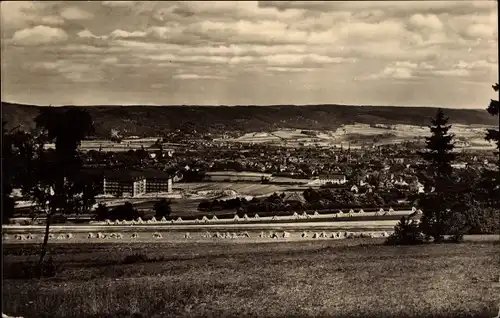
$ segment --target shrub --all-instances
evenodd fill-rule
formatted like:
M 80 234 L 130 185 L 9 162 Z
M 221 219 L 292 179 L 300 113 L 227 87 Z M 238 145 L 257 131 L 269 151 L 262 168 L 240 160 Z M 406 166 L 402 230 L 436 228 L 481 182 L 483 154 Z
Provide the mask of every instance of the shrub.
M 95 210 L 96 217 L 94 218 L 98 221 L 103 221 L 109 218 L 109 209 L 105 204 L 101 203 L 99 203 L 97 208 Z
M 160 219 L 164 217 L 169 217 L 171 213 L 171 205 L 170 207 L 171 202 L 165 199 L 163 199 L 154 204 L 155 216 L 158 219 Z
M 386 244 L 391 245 L 412 245 L 423 244 L 425 241 L 425 237 L 421 231 L 418 223 L 404 216 L 403 216 L 398 224 L 394 227 L 394 233 L 387 238 Z
M 138 218 L 139 217 L 144 217 L 144 214 L 134 208 L 132 204 L 129 202 L 125 202 L 124 204 L 116 207 L 112 209 L 109 213 L 108 218 L 113 221 L 118 220 L 133 220 Z
M 497 209 L 489 207 L 485 207 L 480 204 L 474 204 L 464 211 L 462 212 L 455 213 L 456 218 L 455 225 L 452 229 L 455 233 L 449 233 L 453 235 L 460 234 L 496 234 L 500 233 L 500 214 Z

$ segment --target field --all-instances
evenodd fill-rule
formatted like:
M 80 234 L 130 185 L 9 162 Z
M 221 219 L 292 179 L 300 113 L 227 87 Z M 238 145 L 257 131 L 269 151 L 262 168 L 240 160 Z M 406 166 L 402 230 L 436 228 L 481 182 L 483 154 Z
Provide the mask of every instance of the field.
M 231 139 L 222 139 L 227 142 L 248 143 L 262 143 L 277 144 L 291 146 L 307 145 L 330 146 L 337 146 L 350 144 L 352 148 L 358 148 L 362 143 L 378 145 L 398 143 L 406 141 L 414 141 L 421 140 L 426 136 L 430 135 L 429 127 L 412 125 L 376 125 L 358 124 L 343 125 L 334 131 L 316 131 L 311 134 L 307 133 L 303 133 L 300 129 L 285 129 L 268 132 L 259 132 L 247 133 L 237 138 Z M 465 146 L 469 149 L 489 149 L 493 147 L 492 144 L 484 140 L 485 132 L 488 126 L 474 125 L 465 125 L 455 124 L 450 131 L 454 133 L 458 140 L 466 138 L 467 142 Z M 461 142 L 456 143 L 458 150 L 465 145 Z
M 294 186 L 288 185 L 279 185 L 269 184 L 234 182 L 202 182 L 198 183 L 178 183 L 174 184 L 174 190 L 177 189 L 183 190 L 187 192 L 212 191 L 217 191 L 232 190 L 236 192 L 241 195 L 254 196 L 265 196 L 270 195 L 278 191 L 285 191 Z
M 11 245 L 4 245 L 4 270 L 2 296 L 4 313 L 27 317 L 287 317 L 493 317 L 498 311 L 500 295 L 492 283 L 498 279 L 500 255 L 498 243 L 475 243 L 396 247 L 382 246 L 380 240 L 351 240 L 333 241 L 248 244 L 198 243 L 171 244 L 167 243 L 147 244 L 107 244 L 51 245 L 51 254 L 56 265 L 61 267 L 54 277 L 40 280 L 28 279 L 22 270 L 27 262 L 36 260 L 35 246 L 16 247 Z M 129 256 L 141 254 L 134 258 Z

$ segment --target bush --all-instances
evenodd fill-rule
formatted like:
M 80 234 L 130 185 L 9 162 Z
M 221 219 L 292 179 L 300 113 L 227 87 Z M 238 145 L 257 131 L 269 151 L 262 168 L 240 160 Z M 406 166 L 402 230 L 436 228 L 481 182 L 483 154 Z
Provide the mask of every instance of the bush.
M 99 221 L 103 221 L 109 218 L 109 211 L 108 207 L 104 204 L 103 203 L 99 203 L 97 208 L 95 209 L 95 213 L 96 215 L 95 220 Z
M 160 219 L 164 217 L 169 217 L 171 213 L 171 205 L 170 207 L 171 202 L 165 199 L 163 199 L 154 204 L 155 216 L 155 218 Z
M 425 241 L 425 236 L 421 231 L 418 223 L 404 216 L 403 216 L 398 224 L 394 227 L 394 233 L 387 238 L 386 243 L 388 245 L 412 245 L 423 244 Z
M 108 219 L 113 220 L 111 221 L 120 220 L 133 220 L 138 218 L 139 217 L 143 218 L 144 214 L 135 209 L 131 203 L 130 202 L 126 202 L 122 205 L 118 206 L 114 208 L 109 212 Z
M 446 194 L 449 198 L 442 199 L 443 195 L 432 198 L 426 198 L 426 206 L 423 206 L 424 216 L 422 220 L 421 228 L 424 233 L 434 237 L 436 242 L 441 241 L 445 235 L 450 235 L 454 237 L 456 241 L 460 241 L 464 234 L 496 234 L 500 232 L 500 215 L 497 209 L 491 207 L 475 198 L 470 193 L 460 194 L 455 194 Z
M 500 212 L 496 209 L 479 205 L 480 204 L 471 206 L 463 212 L 456 213 L 456 225 L 457 229 L 453 229 L 458 233 L 450 233 L 453 234 L 500 234 Z

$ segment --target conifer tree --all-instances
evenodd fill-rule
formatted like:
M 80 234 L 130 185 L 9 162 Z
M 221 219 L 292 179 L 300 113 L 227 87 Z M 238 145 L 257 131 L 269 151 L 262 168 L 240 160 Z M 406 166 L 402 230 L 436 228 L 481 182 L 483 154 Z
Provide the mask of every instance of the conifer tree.
M 500 207 L 500 141 L 500 104 L 498 100 L 491 100 L 488 108 L 487 109 L 488 113 L 493 116 L 497 116 L 499 121 L 498 124 L 498 129 L 488 129 L 485 138 L 488 141 L 492 141 L 496 143 L 496 150 L 495 154 L 497 157 L 496 164 L 497 162 L 497 171 L 486 171 L 486 187 L 488 188 L 489 195 L 492 202 L 496 207 Z M 499 88 L 498 82 L 492 86 L 495 91 L 498 92 Z
M 435 118 L 431 120 L 431 124 L 429 128 L 431 132 L 431 136 L 426 138 L 426 151 L 419 153 L 428 164 L 428 171 L 431 183 L 437 193 L 445 190 L 446 182 L 450 180 L 453 169 L 451 165 L 456 155 L 452 152 L 454 148 L 453 139 L 455 135 L 448 133 L 452 126 L 448 124 L 449 118 L 444 115 L 443 109 L 438 109 Z
M 451 191 L 453 169 L 451 165 L 455 157 L 453 152 L 454 146 L 453 141 L 454 135 L 449 133 L 451 126 L 448 124 L 449 120 L 445 115 L 442 109 L 438 109 L 435 118 L 431 120 L 431 124 L 429 127 L 432 136 L 426 137 L 426 150 L 419 153 L 428 164 L 427 166 L 428 178 L 427 182 L 434 189 L 431 193 L 427 193 L 423 195 L 420 201 L 424 214 L 422 219 L 421 228 L 423 233 L 434 238 L 434 241 L 439 242 L 448 231 L 452 219 L 454 203 L 454 196 Z
M 500 104 L 498 100 L 491 100 L 491 101 L 487 110 L 492 116 L 496 116 L 499 117 L 499 121 L 499 125 L 498 130 L 492 129 L 488 129 L 486 137 L 486 140 L 496 142 L 497 146 L 497 150 L 500 151 L 500 116 L 499 116 L 500 110 Z M 496 84 L 492 86 L 496 93 L 499 89 L 499 85 L 497 82 Z M 498 151 L 497 154 L 498 156 Z M 500 166 L 500 161 L 499 164 Z
M 500 154 L 500 116 L 499 116 L 500 110 L 500 104 L 498 100 L 491 100 L 491 101 L 487 110 L 492 116 L 496 116 L 499 117 L 499 126 L 498 129 L 488 129 L 485 139 L 489 141 L 493 141 L 495 142 L 497 146 L 497 150 L 496 155 L 499 156 Z M 493 89 L 497 92 L 498 92 L 499 88 L 498 82 L 497 84 L 493 85 Z M 500 170 L 500 160 L 497 160 L 497 163 Z

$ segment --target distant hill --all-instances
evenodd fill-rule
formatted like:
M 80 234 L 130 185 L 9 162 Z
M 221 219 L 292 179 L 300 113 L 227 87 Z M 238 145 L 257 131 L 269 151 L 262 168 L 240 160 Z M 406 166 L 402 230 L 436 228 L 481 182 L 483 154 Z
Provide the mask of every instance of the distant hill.
M 393 124 L 428 125 L 431 117 L 435 116 L 436 108 L 426 107 L 399 107 L 367 106 L 327 105 L 310 105 L 304 106 L 280 105 L 278 106 L 123 106 L 76 106 L 84 108 L 90 112 L 95 124 L 97 137 L 108 137 L 111 129 L 117 129 L 129 135 L 148 136 L 159 135 L 177 129 L 194 129 L 200 132 L 208 132 L 215 133 L 229 131 L 249 132 L 256 131 L 266 131 L 278 128 L 314 129 L 321 130 L 325 129 L 333 130 L 345 124 L 361 123 L 366 124 Z M 34 106 L 8 103 L 4 102 L 2 106 L 2 119 L 8 121 L 7 128 L 19 126 L 23 129 L 27 130 L 35 126 L 33 120 L 43 106 Z M 496 119 L 484 110 L 446 109 L 446 113 L 450 118 L 451 123 L 470 125 L 496 125 Z M 75 106 L 63 106 L 56 109 L 62 109 Z

